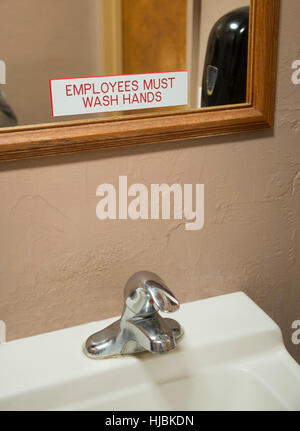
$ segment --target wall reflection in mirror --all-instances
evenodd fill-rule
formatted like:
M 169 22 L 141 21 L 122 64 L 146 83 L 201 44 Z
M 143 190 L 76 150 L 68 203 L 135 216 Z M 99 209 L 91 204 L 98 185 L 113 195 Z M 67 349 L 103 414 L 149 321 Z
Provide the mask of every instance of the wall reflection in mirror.
M 114 117 L 173 112 L 246 102 L 249 14 L 250 0 L 54 0 L 50 1 L 30 0 L 12 0 L 0 3 L 0 33 L 1 41 L 0 64 L 0 127 L 11 127 Z M 188 70 L 189 84 L 188 105 L 184 106 L 70 116 L 52 118 L 48 79 L 175 71 Z

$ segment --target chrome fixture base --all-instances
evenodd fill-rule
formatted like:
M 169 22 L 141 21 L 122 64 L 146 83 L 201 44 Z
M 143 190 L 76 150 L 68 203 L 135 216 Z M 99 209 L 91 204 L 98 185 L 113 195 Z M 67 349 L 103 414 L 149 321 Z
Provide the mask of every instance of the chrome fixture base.
M 153 273 L 144 271 L 136 274 L 129 279 L 126 285 L 124 293 L 125 300 L 125 304 L 122 316 L 119 320 L 110 325 L 106 328 L 90 336 L 87 340 L 83 348 L 85 354 L 91 358 L 104 358 L 139 353 L 145 351 L 149 351 L 155 353 L 164 353 L 174 349 L 176 346 L 176 341 L 183 335 L 183 331 L 179 323 L 172 319 L 160 317 L 159 311 L 167 313 L 173 312 L 179 309 L 179 303 L 174 296 L 159 277 Z

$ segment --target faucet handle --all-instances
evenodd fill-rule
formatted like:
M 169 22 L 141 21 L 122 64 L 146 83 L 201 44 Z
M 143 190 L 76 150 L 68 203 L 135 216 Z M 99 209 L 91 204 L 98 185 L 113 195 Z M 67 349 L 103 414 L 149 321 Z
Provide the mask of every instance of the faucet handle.
M 163 285 L 153 280 L 148 280 L 145 284 L 146 288 L 150 294 L 153 301 L 155 303 L 159 310 L 165 313 L 169 313 L 174 312 L 178 310 L 180 305 L 178 301 L 174 296 L 172 292 L 163 284 Z
M 135 274 L 129 279 L 125 287 L 124 294 L 125 300 L 130 309 L 137 314 L 152 314 L 159 310 L 165 313 L 170 313 L 178 310 L 180 305 L 179 302 L 168 288 L 162 279 L 154 273 L 146 271 L 142 271 Z

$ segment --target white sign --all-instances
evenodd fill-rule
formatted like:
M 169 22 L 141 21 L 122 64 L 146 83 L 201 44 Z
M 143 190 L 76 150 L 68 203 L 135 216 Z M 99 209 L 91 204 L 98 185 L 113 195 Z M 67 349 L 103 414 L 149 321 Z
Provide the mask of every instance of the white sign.
M 52 116 L 59 116 L 85 114 L 118 111 L 188 105 L 188 71 L 180 71 L 178 72 L 172 72 L 126 75 L 122 75 L 91 77 L 60 79 L 50 79 L 50 88 L 52 111 Z

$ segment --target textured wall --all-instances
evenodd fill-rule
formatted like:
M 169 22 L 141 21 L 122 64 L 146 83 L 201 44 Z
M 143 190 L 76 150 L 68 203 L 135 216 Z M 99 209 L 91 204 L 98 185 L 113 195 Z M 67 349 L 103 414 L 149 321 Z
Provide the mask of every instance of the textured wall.
M 275 130 L 244 135 L 131 149 L 116 150 L 66 157 L 19 162 L 0 165 L 0 192 L 1 202 L 0 225 L 0 320 L 6 321 L 9 340 L 117 315 L 121 312 L 123 286 L 129 276 L 137 270 L 148 269 L 157 272 L 177 294 L 182 302 L 243 290 L 261 306 L 282 328 L 288 349 L 300 362 L 300 347 L 291 344 L 291 323 L 300 317 L 300 171 L 300 88 L 291 84 L 291 62 L 300 57 L 299 44 L 299 22 L 300 4 L 298 0 L 282 0 L 276 119 Z M 186 232 L 181 223 L 170 221 L 99 221 L 96 217 L 96 186 L 105 182 L 116 184 L 119 175 L 127 175 L 129 183 L 204 183 L 206 190 L 205 228 L 198 232 Z

